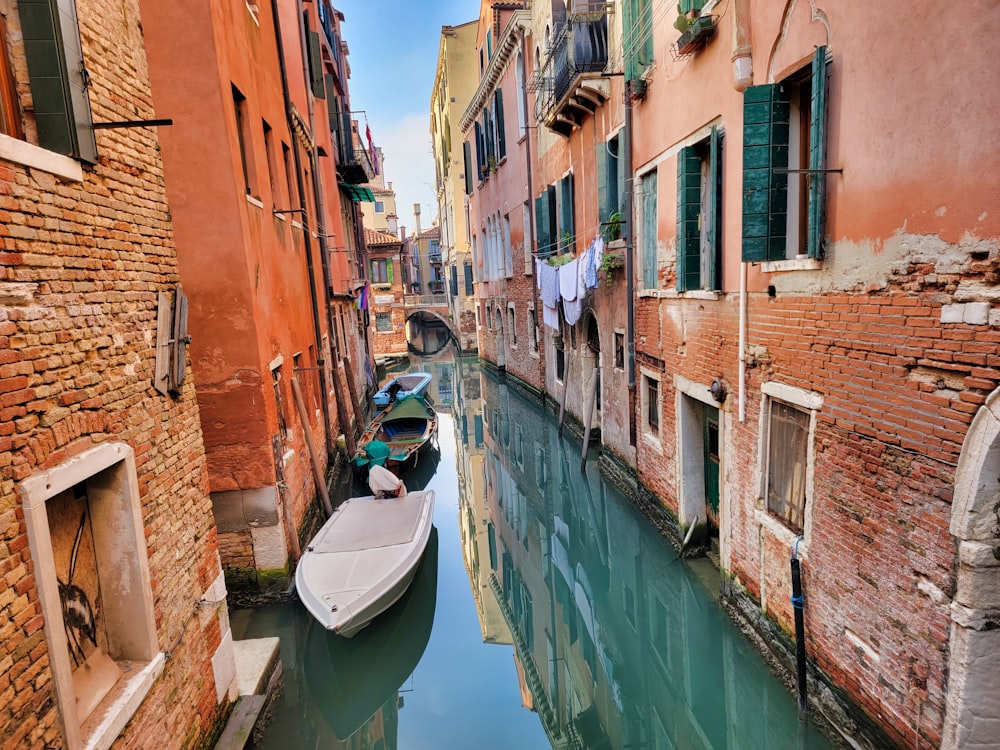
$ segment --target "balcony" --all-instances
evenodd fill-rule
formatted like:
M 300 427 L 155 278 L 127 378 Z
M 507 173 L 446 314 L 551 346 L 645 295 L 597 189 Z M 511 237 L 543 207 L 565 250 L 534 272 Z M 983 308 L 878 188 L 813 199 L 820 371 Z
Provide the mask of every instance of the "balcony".
M 608 30 L 606 4 L 592 5 L 593 11 L 571 13 L 567 22 L 556 27 L 549 52 L 533 83 L 536 93 L 536 120 L 561 135 L 567 136 L 607 100 L 609 86 L 603 75 L 609 61 Z
M 343 112 L 335 119 L 331 119 L 331 125 L 336 143 L 337 157 L 337 170 L 339 180 L 345 183 L 355 185 L 371 182 L 375 178 L 376 174 L 370 153 L 362 145 L 360 137 L 353 129 L 351 112 Z

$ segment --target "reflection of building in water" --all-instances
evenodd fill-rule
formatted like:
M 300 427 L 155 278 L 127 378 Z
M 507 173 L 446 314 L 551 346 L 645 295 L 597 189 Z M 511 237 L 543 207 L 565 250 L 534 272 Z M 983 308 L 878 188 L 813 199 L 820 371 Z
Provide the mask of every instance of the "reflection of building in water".
M 447 323 L 441 318 L 433 314 L 419 311 L 410 313 L 406 321 L 406 340 L 409 351 L 416 354 L 433 355 L 445 349 L 453 338 Z
M 457 395 L 453 408 L 457 450 L 457 463 L 459 479 L 459 528 L 461 533 L 464 558 L 485 643 L 512 644 L 510 631 L 490 587 L 490 580 L 496 557 L 496 535 L 487 510 L 484 457 L 485 449 L 483 428 L 480 372 L 476 359 L 460 358 L 455 360 L 455 386 Z
M 444 411 L 449 409 L 453 406 L 455 385 L 454 386 L 455 370 L 454 358 L 451 348 L 432 356 L 422 356 L 412 355 L 407 358 L 396 361 L 393 366 L 386 369 L 386 374 L 383 383 L 400 374 L 411 372 L 426 372 L 433 376 L 426 392 L 429 396 L 437 411 Z
M 794 701 L 732 625 L 686 563 L 679 562 L 671 546 L 614 490 L 604 485 L 593 462 L 581 474 L 578 445 L 560 438 L 549 417 L 493 379 L 483 376 L 488 519 L 494 538 L 488 576 L 512 635 L 524 681 L 553 747 L 600 749 L 634 747 L 659 748 L 794 747 L 798 727 Z M 826 747 L 824 740 L 810 728 L 809 747 Z

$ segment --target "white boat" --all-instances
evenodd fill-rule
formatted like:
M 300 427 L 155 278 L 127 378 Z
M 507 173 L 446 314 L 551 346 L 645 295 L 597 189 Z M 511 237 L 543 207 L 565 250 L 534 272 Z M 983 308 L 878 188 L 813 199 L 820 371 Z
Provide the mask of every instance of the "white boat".
M 426 392 L 432 379 L 432 374 L 419 372 L 403 374 L 395 377 L 389 381 L 373 395 L 373 401 L 376 407 L 381 408 L 387 406 L 396 399 L 408 395 L 417 395 L 423 397 L 427 396 Z
M 433 490 L 409 492 L 400 497 L 375 498 L 367 497 L 351 498 L 338 507 L 310 543 L 298 562 L 295 577 L 299 598 L 316 620 L 326 628 L 345 638 L 352 637 L 398 600 L 408 588 L 415 574 L 431 534 L 434 499 Z

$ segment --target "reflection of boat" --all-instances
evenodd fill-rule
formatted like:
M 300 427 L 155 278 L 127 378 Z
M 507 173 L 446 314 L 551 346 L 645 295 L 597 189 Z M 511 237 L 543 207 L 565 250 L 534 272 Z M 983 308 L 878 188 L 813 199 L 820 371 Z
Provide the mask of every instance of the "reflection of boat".
M 393 378 L 375 393 L 373 399 L 375 406 L 381 408 L 387 406 L 393 401 L 403 396 L 410 395 L 425 396 L 433 376 L 429 373 L 416 372 L 399 375 Z
M 352 498 L 341 504 L 312 540 L 300 559 L 295 574 L 296 586 L 299 597 L 310 613 L 326 628 L 349 639 L 398 600 L 410 585 L 431 534 L 434 499 L 434 491 L 412 491 L 398 498 Z
M 304 665 L 305 679 L 312 697 L 327 723 L 339 739 L 345 740 L 354 734 L 382 708 L 395 703 L 398 689 L 415 669 L 423 654 L 431 633 L 436 603 L 438 561 L 437 530 L 433 529 L 423 559 L 409 589 L 398 602 L 355 638 L 346 640 L 319 627 L 311 628 L 307 638 Z
M 366 472 L 370 461 L 366 452 L 367 446 L 373 441 L 380 441 L 389 447 L 389 455 L 384 465 L 399 472 L 416 465 L 421 451 L 430 445 L 437 432 L 437 415 L 422 397 L 412 395 L 397 398 L 371 421 L 358 441 L 358 449 L 352 460 L 354 467 L 362 472 Z

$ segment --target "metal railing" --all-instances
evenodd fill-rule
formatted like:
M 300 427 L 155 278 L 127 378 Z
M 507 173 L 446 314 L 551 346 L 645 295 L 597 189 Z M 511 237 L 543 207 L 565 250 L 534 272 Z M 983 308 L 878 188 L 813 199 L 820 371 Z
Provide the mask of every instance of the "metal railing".
M 601 74 L 606 68 L 609 61 L 608 21 L 605 4 L 594 5 L 595 10 L 572 14 L 568 21 L 558 25 L 555 29 L 548 54 L 543 64 L 541 72 L 531 86 L 538 92 L 536 102 L 536 120 L 546 122 L 555 114 L 584 74 Z

